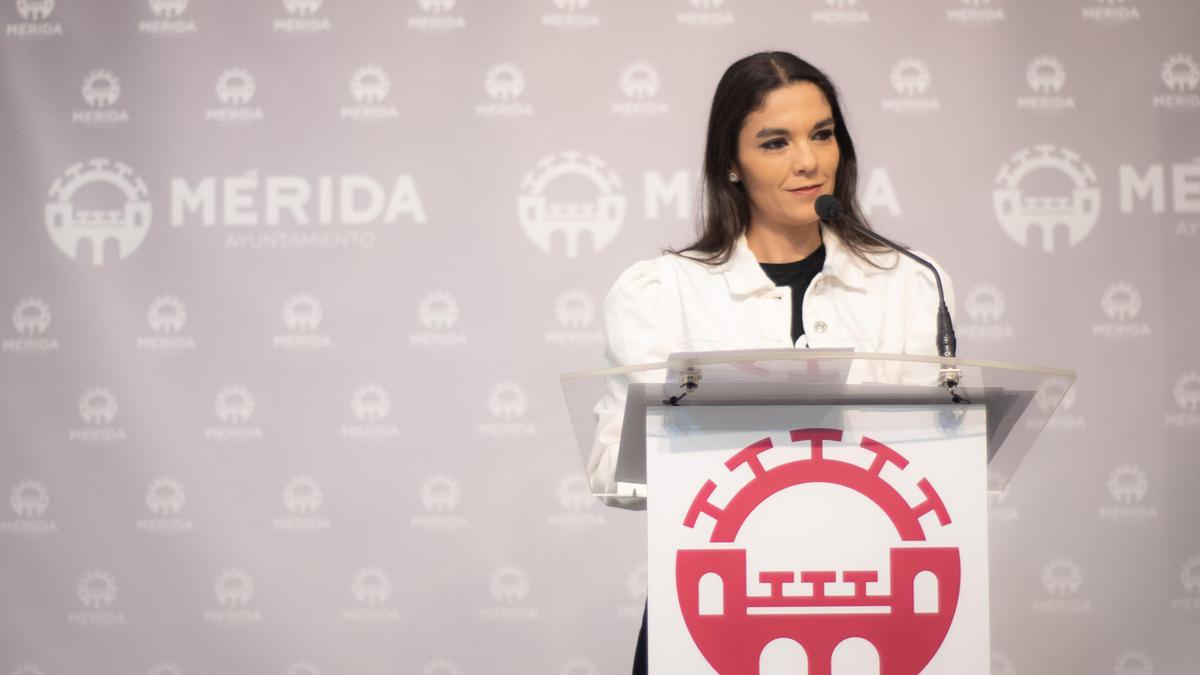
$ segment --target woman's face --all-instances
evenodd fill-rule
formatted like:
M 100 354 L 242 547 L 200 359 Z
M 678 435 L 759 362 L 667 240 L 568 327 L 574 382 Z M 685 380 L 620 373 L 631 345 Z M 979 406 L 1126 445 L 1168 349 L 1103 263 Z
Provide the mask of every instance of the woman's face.
M 834 122 L 830 106 L 820 89 L 810 82 L 796 82 L 775 89 L 766 96 L 761 107 L 747 116 L 739 133 L 737 167 L 733 167 L 749 196 L 751 211 L 751 226 L 792 227 L 814 224 L 820 220 L 813 205 L 818 196 L 833 193 L 840 152 L 834 133 Z

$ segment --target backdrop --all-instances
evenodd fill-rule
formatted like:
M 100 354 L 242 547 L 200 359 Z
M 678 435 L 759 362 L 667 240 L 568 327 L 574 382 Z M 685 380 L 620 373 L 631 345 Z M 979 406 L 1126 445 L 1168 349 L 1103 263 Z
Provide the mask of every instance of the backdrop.
M 765 48 L 790 49 L 828 70 L 841 89 L 862 160 L 862 201 L 880 231 L 931 253 L 954 277 L 961 356 L 1077 368 L 1080 379 L 1007 492 L 991 503 L 993 673 L 1187 673 L 1200 661 L 1200 305 L 1200 5 L 1192 0 L 782 0 L 275 1 L 155 0 L 5 0 L 0 8 L 0 304 L 8 316 L 0 330 L 0 674 L 32 675 L 621 673 L 628 668 L 644 594 L 644 515 L 607 510 L 586 495 L 557 375 L 602 364 L 602 297 L 621 269 L 692 237 L 704 126 L 714 83 L 732 60 Z

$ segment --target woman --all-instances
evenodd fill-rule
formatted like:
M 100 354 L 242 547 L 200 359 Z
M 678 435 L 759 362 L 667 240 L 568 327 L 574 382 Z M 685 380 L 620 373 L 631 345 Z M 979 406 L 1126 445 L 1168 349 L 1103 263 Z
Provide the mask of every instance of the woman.
M 716 88 L 709 118 L 704 165 L 704 208 L 700 238 L 692 245 L 634 265 L 619 277 L 605 300 L 609 365 L 615 366 L 663 362 L 671 352 L 764 348 L 851 348 L 868 352 L 934 354 L 938 298 L 934 276 L 916 262 L 875 245 L 872 240 L 839 221 L 822 223 L 813 205 L 821 195 L 834 195 L 849 219 L 866 224 L 856 201 L 857 157 L 831 80 L 818 69 L 788 52 L 759 52 L 729 66 Z M 598 431 L 588 471 L 594 493 L 611 494 L 628 377 L 621 376 L 608 379 L 605 395 L 597 407 Z M 645 672 L 645 624 L 633 672 Z M 630 506 L 628 500 L 605 499 L 613 505 Z M 943 273 L 948 305 L 952 305 L 948 281 Z

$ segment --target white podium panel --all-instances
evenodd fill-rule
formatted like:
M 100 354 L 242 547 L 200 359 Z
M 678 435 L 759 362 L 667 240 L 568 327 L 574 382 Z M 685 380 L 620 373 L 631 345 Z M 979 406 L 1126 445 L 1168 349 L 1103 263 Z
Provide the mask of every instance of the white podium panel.
M 649 660 L 652 673 L 756 673 L 985 675 L 989 669 L 987 510 L 987 426 L 984 405 L 964 405 L 949 423 L 945 414 L 921 405 L 648 406 L 646 421 L 646 473 L 654 491 L 648 502 Z

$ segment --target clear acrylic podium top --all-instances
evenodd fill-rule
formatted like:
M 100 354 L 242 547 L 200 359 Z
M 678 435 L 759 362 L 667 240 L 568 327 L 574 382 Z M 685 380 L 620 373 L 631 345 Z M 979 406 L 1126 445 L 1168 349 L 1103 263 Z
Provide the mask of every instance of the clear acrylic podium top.
M 617 479 L 624 487 L 644 473 L 645 408 L 656 405 L 767 405 L 926 406 L 931 412 L 928 433 L 938 433 L 939 426 L 953 424 L 957 414 L 970 405 L 985 405 L 987 413 L 989 491 L 1003 490 L 1074 382 L 1075 371 L 1047 367 L 929 356 L 867 353 L 839 350 L 758 350 L 675 353 L 664 362 L 563 374 L 561 380 L 580 456 L 585 468 L 597 447 L 616 443 L 609 433 L 609 443 L 598 443 L 596 410 L 607 387 L 628 392 L 618 450 Z M 616 504 L 633 495 L 612 485 L 600 488 L 593 481 L 593 492 L 607 503 Z M 957 376 L 958 386 L 952 391 L 942 383 L 947 373 Z

